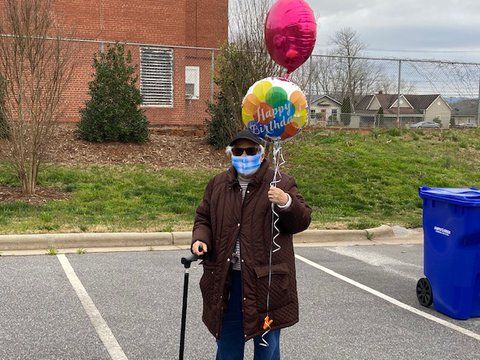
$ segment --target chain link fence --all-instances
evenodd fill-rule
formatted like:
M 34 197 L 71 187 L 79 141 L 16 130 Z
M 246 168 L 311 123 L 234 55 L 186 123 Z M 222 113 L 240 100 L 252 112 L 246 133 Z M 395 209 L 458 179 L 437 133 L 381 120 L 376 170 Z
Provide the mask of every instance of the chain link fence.
M 382 127 L 476 127 L 479 123 L 480 63 L 471 63 L 430 60 L 328 56 L 312 55 L 309 60 L 291 76 L 291 80 L 299 84 L 307 95 L 310 107 L 310 123 L 319 126 Z M 350 112 L 342 113 L 342 105 L 347 97 L 350 101 Z
M 469 63 L 427 60 L 312 55 L 305 63 L 290 76 L 290 80 L 298 84 L 307 96 L 310 114 L 310 124 L 317 126 L 381 127 L 408 127 L 423 121 L 430 122 L 424 126 L 469 127 L 479 125 L 480 63 Z M 214 77 L 219 49 L 125 42 L 126 49 L 131 51 L 134 64 L 139 66 L 139 87 L 144 100 L 142 107 L 152 125 L 203 126 L 208 115 L 206 111 L 208 101 L 213 101 L 215 92 Z M 79 121 L 79 111 L 89 99 L 88 84 L 93 78 L 92 60 L 94 53 L 101 51 L 114 42 L 97 40 L 63 39 L 74 43 L 76 67 L 65 100 L 66 106 L 65 121 Z M 348 97 L 351 110 L 342 112 L 342 105 Z M 240 68 L 237 76 L 243 76 Z

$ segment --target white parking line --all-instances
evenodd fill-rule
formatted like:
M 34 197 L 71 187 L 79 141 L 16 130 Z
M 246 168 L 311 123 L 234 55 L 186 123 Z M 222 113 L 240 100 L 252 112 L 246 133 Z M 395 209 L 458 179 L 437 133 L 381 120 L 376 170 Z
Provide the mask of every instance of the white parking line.
M 423 266 L 403 262 L 393 258 L 381 254 L 355 247 L 336 247 L 334 248 L 326 248 L 326 250 L 361 261 L 369 265 L 380 267 L 385 271 L 408 279 L 417 281 L 423 274 Z M 404 267 L 412 269 L 416 275 L 395 269 L 395 267 Z
M 67 258 L 64 254 L 58 254 L 57 257 L 61 264 L 67 277 L 68 278 L 88 316 L 97 333 L 107 350 L 113 360 L 128 360 L 120 345 L 118 343 L 110 329 L 93 302 L 75 272 Z
M 391 303 L 399 307 L 430 320 L 475 339 L 480 341 L 480 335 L 467 329 L 461 327 L 442 319 L 436 317 L 430 314 L 417 309 L 411 306 L 401 302 L 380 292 L 344 276 L 299 255 L 294 255 L 297 259 L 322 271 L 341 280 L 359 288 L 365 291 Z

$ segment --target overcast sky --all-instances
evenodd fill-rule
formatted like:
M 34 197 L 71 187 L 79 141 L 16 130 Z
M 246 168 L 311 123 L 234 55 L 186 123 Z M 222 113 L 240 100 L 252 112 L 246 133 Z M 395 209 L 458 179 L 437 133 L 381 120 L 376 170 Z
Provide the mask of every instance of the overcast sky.
M 360 38 L 367 48 L 365 55 L 379 57 L 411 58 L 474 62 L 480 63 L 480 0 L 351 0 L 306 0 L 314 11 L 317 19 L 317 32 L 316 53 L 325 53 L 330 46 L 330 38 L 340 29 L 349 27 L 356 31 Z M 231 4 L 241 0 L 230 0 Z

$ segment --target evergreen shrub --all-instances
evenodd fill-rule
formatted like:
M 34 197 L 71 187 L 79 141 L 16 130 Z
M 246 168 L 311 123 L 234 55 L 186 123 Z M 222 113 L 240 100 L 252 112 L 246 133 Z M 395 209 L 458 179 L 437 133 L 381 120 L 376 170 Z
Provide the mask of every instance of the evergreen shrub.
M 81 139 L 94 142 L 127 142 L 144 143 L 148 138 L 148 121 L 144 113 L 139 107 L 142 102 L 142 98 L 139 90 L 136 85 L 138 66 L 132 64 L 131 51 L 126 52 L 123 44 L 118 43 L 113 46 L 109 46 L 106 52 L 95 53 L 93 60 L 93 66 L 95 70 L 94 78 L 89 84 L 89 91 L 90 99 L 84 108 L 80 110 L 81 119 L 78 125 Z

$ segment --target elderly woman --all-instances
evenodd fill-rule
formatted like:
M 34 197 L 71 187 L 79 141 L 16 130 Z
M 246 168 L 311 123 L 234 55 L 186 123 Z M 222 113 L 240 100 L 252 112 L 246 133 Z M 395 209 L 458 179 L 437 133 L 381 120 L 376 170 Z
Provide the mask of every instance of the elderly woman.
M 203 300 L 203 320 L 208 329 L 217 339 L 217 360 L 234 359 L 243 359 L 245 342 L 254 338 L 254 360 L 280 359 L 280 329 L 298 323 L 298 303 L 292 234 L 305 230 L 309 226 L 311 210 L 299 192 L 294 178 L 283 173 L 275 187 L 271 185 L 274 173 L 265 157 L 262 141 L 248 130 L 243 130 L 233 138 L 226 151 L 231 158 L 232 166 L 226 171 L 217 175 L 208 182 L 203 199 L 196 212 L 192 240 L 192 253 L 203 257 L 204 272 L 200 284 Z M 272 203 L 278 216 L 276 227 L 280 231 L 274 242 L 280 246 L 279 251 L 273 251 L 273 242 Z

